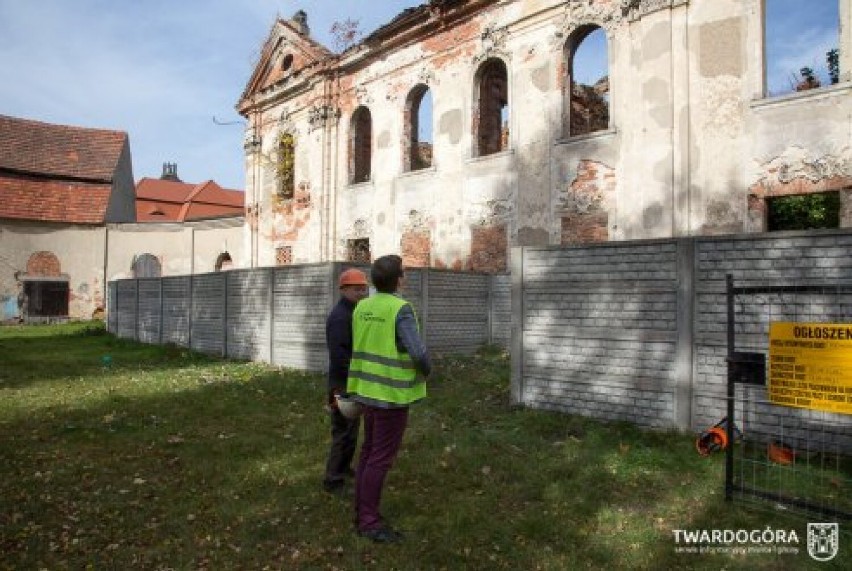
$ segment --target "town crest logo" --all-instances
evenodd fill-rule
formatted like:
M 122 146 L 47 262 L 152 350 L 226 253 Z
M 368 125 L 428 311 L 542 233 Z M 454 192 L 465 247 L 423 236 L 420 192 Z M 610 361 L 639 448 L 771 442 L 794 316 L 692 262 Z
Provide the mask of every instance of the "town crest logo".
M 808 551 L 809 555 L 814 559 L 818 561 L 828 561 L 832 559 L 837 555 L 839 548 L 839 523 L 808 523 L 807 531 Z

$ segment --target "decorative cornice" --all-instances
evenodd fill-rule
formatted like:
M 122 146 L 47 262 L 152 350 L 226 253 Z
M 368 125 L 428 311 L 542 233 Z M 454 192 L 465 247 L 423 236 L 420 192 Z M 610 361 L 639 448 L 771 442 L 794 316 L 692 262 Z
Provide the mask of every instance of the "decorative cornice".
M 473 60 L 474 66 L 489 58 L 494 57 L 498 57 L 507 61 L 511 58 L 506 46 L 509 35 L 508 27 L 505 26 L 499 27 L 494 24 L 489 24 L 483 31 L 480 37 L 481 43 L 480 53 Z

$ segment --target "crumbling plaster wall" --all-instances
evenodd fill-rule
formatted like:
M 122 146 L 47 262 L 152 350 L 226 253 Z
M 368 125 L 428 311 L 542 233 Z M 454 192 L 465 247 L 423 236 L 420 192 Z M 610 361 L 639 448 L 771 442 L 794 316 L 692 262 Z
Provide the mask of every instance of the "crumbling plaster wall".
M 91 227 L 62 224 L 4 221 L 0 226 L 0 305 L 5 317 L 13 317 L 5 314 L 12 306 L 11 299 L 17 296 L 17 277 L 26 277 L 29 258 L 39 252 L 50 252 L 59 260 L 61 276 L 67 277 L 69 285 L 69 316 L 73 319 L 90 319 L 95 309 L 104 307 L 104 226 Z
M 132 270 L 135 258 L 143 254 L 151 254 L 159 260 L 162 276 L 186 275 L 213 272 L 219 255 L 227 252 L 232 260 L 231 268 L 249 267 L 247 255 L 244 251 L 243 233 L 244 221 L 239 217 L 234 218 L 176 223 L 144 223 L 107 225 L 108 242 L 107 275 L 109 281 L 134 277 Z
M 269 153 L 283 110 L 290 109 L 297 132 L 297 165 L 296 181 L 308 183 L 311 195 L 302 214 L 277 212 L 271 203 L 269 171 L 261 168 L 259 232 L 266 245 L 259 256 L 261 265 L 273 263 L 276 242 L 292 240 L 296 261 L 345 260 L 348 239 L 369 238 L 373 256 L 402 251 L 404 241 L 418 251 L 415 257 L 437 267 L 475 267 L 474 236 L 502 230 L 509 245 L 559 244 L 568 241 L 620 240 L 764 230 L 761 205 L 779 161 L 790 162 L 799 179 L 820 179 L 814 189 L 849 185 L 851 93 L 848 84 L 774 100 L 763 99 L 762 4 L 761 0 L 667 0 L 562 2 L 549 0 L 495 2 L 460 23 L 437 27 L 414 42 L 386 49 L 381 45 L 361 46 L 343 55 L 340 75 L 326 100 L 320 82 L 296 95 L 284 96 L 263 113 L 264 153 Z M 576 29 L 590 23 L 601 27 L 608 37 L 610 129 L 567 139 L 562 130 L 565 43 Z M 474 156 L 476 70 L 488 58 L 501 58 L 508 72 L 508 150 L 484 157 Z M 433 104 L 433 164 L 429 169 L 403 172 L 404 106 L 408 92 L 420 83 L 430 87 Z M 372 119 L 372 172 L 369 182 L 349 184 L 349 120 L 359 104 L 369 108 Z M 317 126 L 304 112 L 319 101 L 327 101 L 340 115 Z M 852 26 L 848 0 L 842 0 L 845 46 Z

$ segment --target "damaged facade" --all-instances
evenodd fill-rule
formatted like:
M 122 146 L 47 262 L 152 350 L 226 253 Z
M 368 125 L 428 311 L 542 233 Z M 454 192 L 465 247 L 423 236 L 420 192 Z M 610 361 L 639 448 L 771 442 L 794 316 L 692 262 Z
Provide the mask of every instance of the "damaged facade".
M 850 83 L 852 0 L 839 0 L 839 82 L 778 97 L 767 96 L 764 63 L 765 0 L 434 0 L 405 12 L 338 56 L 310 38 L 304 13 L 275 23 L 237 109 L 249 122 L 245 138 L 247 187 L 244 249 L 252 266 L 357 259 L 400 251 L 408 265 L 492 271 L 507 270 L 509 247 L 765 231 L 768 200 L 791 194 L 837 192 L 840 196 L 839 226 L 852 226 L 852 87 Z M 575 76 L 573 59 L 583 42 L 597 31 L 605 36 L 607 69 L 600 81 L 586 85 Z

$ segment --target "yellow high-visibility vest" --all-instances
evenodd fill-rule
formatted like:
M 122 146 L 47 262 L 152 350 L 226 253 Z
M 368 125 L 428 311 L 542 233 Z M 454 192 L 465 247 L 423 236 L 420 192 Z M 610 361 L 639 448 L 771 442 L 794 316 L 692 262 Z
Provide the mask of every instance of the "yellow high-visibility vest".
M 396 337 L 396 319 L 399 312 L 409 302 L 392 294 L 378 293 L 359 302 L 353 313 L 353 350 L 346 390 L 357 400 L 366 404 L 381 407 L 392 405 L 407 405 L 426 397 L 426 385 L 424 381 L 418 380 L 414 363 L 408 353 L 397 350 Z

